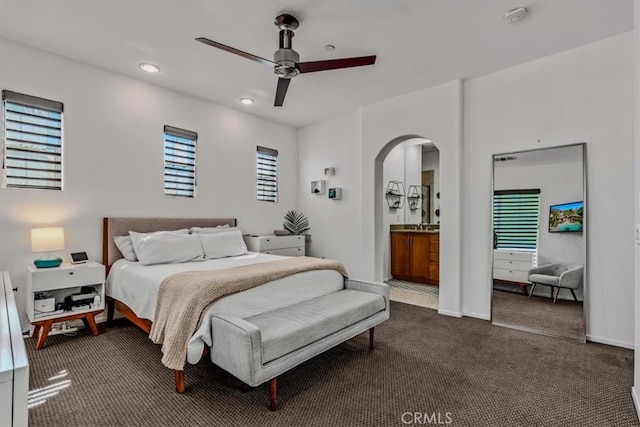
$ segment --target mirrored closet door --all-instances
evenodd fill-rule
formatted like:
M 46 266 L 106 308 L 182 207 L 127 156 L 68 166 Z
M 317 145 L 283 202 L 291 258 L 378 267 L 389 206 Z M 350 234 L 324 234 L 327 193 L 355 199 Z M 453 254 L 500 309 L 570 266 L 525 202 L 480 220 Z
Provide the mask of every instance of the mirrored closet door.
M 497 325 L 550 335 L 585 340 L 585 318 L 584 314 L 586 253 L 586 181 L 585 143 L 557 147 L 494 155 L 492 227 L 493 231 L 492 269 L 493 275 L 492 306 L 492 322 Z

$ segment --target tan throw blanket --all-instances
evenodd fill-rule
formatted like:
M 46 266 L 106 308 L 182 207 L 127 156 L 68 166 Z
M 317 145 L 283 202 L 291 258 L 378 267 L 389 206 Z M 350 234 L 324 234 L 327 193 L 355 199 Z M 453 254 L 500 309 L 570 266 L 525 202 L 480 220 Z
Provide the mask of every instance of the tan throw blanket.
M 298 273 L 316 270 L 336 270 L 346 278 L 347 274 L 343 264 L 336 261 L 307 257 L 294 257 L 285 259 L 218 270 L 183 272 L 167 277 L 160 286 L 154 320 L 149 337 L 154 343 L 163 344 L 163 354 L 162 363 L 173 370 L 183 370 L 186 360 L 188 344 L 197 327 L 200 318 L 208 306 L 221 297 L 248 289 L 285 277 Z

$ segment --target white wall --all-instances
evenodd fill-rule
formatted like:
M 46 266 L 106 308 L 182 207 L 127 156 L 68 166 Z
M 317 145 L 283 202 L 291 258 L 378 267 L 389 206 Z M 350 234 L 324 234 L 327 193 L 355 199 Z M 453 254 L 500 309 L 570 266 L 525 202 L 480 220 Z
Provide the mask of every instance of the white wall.
M 348 115 L 305 127 L 298 131 L 298 156 L 299 186 L 298 193 L 299 209 L 307 215 L 310 221 L 312 239 L 310 255 L 335 259 L 344 263 L 351 277 L 365 277 L 360 258 L 360 249 L 361 231 L 359 224 L 361 216 L 360 195 L 361 191 L 360 174 L 360 113 Z M 328 200 L 327 195 L 313 195 L 310 191 L 310 180 L 325 179 L 328 186 L 342 187 L 342 200 Z M 322 170 L 327 167 L 336 167 L 335 176 L 325 177 Z
M 640 0 L 635 0 L 634 4 L 635 52 L 635 114 L 635 193 L 635 213 L 636 227 L 640 226 Z M 636 241 L 635 254 L 635 348 L 640 349 L 640 246 L 640 241 Z M 635 361 L 634 365 L 635 369 L 633 395 L 637 413 L 640 419 L 640 351 L 635 351 Z
M 40 226 L 57 225 L 65 228 L 67 258 L 70 251 L 87 251 L 90 259 L 101 260 L 102 217 L 109 216 L 212 217 L 237 217 L 239 225 L 246 232 L 265 233 L 281 227 L 283 214 L 288 210 L 297 208 L 297 133 L 295 129 L 166 89 L 86 65 L 6 40 L 0 39 L 0 88 L 64 102 L 64 191 L 0 189 L 0 270 L 8 270 L 19 289 L 18 298 L 22 305 L 26 270 L 36 256 L 30 252 L 29 229 Z M 198 132 L 198 197 L 194 200 L 163 196 L 163 124 L 167 124 Z M 273 204 L 255 201 L 255 151 L 258 144 L 279 150 L 279 203 Z
M 588 227 L 587 318 L 587 339 L 629 347 L 633 346 L 633 280 L 633 235 L 629 231 L 633 226 L 633 199 L 624 195 L 633 193 L 633 92 L 633 35 L 628 33 L 465 82 L 464 169 L 464 233 L 463 308 L 465 312 L 490 314 L 491 265 L 490 196 L 492 154 L 581 142 L 587 142 Z

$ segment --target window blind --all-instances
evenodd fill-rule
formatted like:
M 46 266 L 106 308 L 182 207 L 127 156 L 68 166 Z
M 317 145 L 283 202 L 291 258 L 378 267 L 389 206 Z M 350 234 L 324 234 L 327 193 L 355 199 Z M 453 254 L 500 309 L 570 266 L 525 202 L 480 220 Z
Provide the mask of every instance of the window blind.
M 195 198 L 196 188 L 196 153 L 197 133 L 190 131 L 165 125 L 164 128 L 164 195 L 187 197 Z
M 4 121 L 3 169 L 2 184 L 3 188 L 28 188 L 58 190 L 62 190 L 62 126 L 63 104 L 58 102 L 5 90 L 2 93 Z
M 277 202 L 277 161 L 278 151 L 269 148 L 258 146 L 257 149 L 256 161 L 257 171 L 257 200 L 271 202 Z
M 530 251 L 537 251 L 539 215 L 540 189 L 531 189 L 529 190 L 506 190 L 494 192 L 493 207 L 494 236 L 496 249 L 514 249 Z

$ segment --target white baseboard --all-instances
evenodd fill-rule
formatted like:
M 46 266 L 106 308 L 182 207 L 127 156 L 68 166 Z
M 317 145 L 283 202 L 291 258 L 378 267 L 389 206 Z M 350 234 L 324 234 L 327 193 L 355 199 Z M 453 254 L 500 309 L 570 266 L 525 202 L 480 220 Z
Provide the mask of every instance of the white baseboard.
M 460 318 L 463 316 L 462 312 L 455 312 L 447 310 L 444 310 L 440 308 L 438 310 L 438 314 L 444 315 L 452 317 Z
M 491 315 L 484 314 L 480 313 L 467 312 L 463 312 L 463 315 L 467 317 L 476 318 L 478 319 L 490 321 L 491 319 Z
M 638 394 L 637 394 L 635 386 L 633 388 L 632 386 L 631 392 L 636 411 L 636 416 L 637 414 L 639 421 L 640 419 L 640 400 Z
M 593 342 L 610 345 L 629 349 L 634 350 L 634 343 L 617 340 L 601 337 L 595 336 L 587 333 L 586 337 L 587 341 Z

